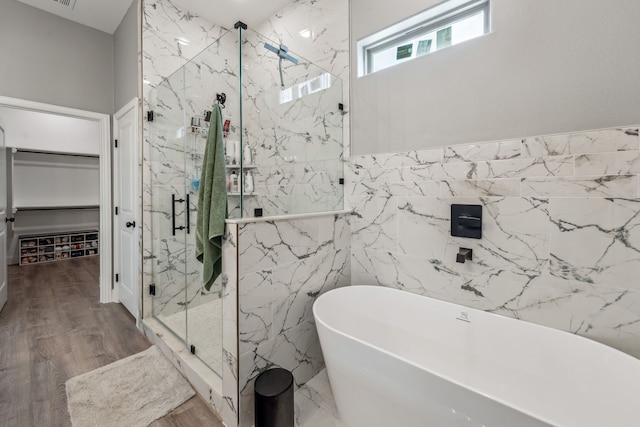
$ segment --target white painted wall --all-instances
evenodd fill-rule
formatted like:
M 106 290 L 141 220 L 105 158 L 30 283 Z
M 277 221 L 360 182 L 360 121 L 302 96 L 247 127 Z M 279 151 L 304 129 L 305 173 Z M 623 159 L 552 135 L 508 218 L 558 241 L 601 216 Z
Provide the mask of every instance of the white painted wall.
M 139 0 L 133 0 L 132 3 L 120 24 L 113 35 L 114 43 L 114 111 L 118 111 L 132 99 L 138 95 L 140 79 L 139 65 L 140 23 L 139 11 L 140 7 Z
M 99 183 L 99 158 L 78 157 L 55 154 L 12 153 L 8 147 L 8 157 L 13 165 L 7 177 L 10 207 L 99 205 L 100 188 Z M 6 107 L 0 107 L 0 121 L 5 130 L 7 146 L 20 149 L 50 152 L 98 155 L 101 131 L 99 122 L 71 117 Z M 14 214 L 15 222 L 9 225 L 7 259 L 10 264 L 18 264 L 18 236 L 47 232 L 95 229 L 99 228 L 99 209 L 84 210 L 20 211 Z
M 356 154 L 397 151 L 470 142 L 636 124 L 640 107 L 640 50 L 636 47 L 640 36 L 640 3 L 636 0 L 618 0 L 606 2 L 598 0 L 491 0 L 491 34 L 361 78 L 357 77 L 355 44 L 360 39 L 438 3 L 438 0 L 397 0 L 393 2 L 351 0 L 351 78 L 352 152 Z
M 99 197 L 100 192 L 99 179 L 99 159 L 95 157 L 86 157 L 63 155 L 57 155 L 23 152 L 13 153 L 13 176 L 12 181 L 13 193 L 13 208 L 81 206 L 92 205 L 98 206 L 100 202 Z
M 100 127 L 99 122 L 95 121 L 34 111 L 5 107 L 0 107 L 0 113 L 3 117 L 6 124 L 6 137 L 7 147 L 52 152 L 99 155 L 99 143 Z
M 0 46 L 0 95 L 108 114 L 113 114 L 114 89 L 113 35 L 108 34 L 62 18 L 13 0 L 1 0 L 0 5 L 0 40 L 4 41 Z

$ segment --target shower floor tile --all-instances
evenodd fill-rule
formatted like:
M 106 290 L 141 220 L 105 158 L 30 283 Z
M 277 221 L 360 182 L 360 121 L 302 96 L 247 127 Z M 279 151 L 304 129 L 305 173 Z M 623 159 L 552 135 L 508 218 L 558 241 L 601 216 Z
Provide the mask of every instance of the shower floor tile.
M 188 344 L 196 346 L 196 356 L 219 375 L 222 373 L 222 299 L 217 299 L 195 307 L 188 307 L 187 317 L 183 312 L 179 312 L 160 319 L 167 327 L 175 331 L 185 331 L 187 318 L 188 316 Z

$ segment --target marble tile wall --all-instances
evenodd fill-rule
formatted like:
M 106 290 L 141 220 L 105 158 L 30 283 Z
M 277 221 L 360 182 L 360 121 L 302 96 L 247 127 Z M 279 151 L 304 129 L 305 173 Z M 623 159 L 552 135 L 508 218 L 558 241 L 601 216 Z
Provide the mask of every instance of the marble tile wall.
M 217 49 L 225 45 L 213 43 L 228 35 L 229 31 L 188 12 L 171 0 L 142 0 L 142 13 L 143 117 L 143 167 L 142 172 L 143 194 L 143 283 L 145 288 L 157 278 L 162 280 L 164 286 L 156 307 L 168 315 L 184 308 L 185 298 L 178 290 L 184 286 L 185 276 L 199 280 L 199 265 L 188 265 L 183 261 L 193 249 L 185 246 L 186 240 L 183 236 L 175 237 L 171 235 L 171 194 L 186 194 L 188 180 L 193 169 L 191 159 L 186 159 L 197 143 L 194 136 L 186 134 L 180 125 L 184 122 L 181 109 L 200 114 L 212 104 L 215 93 L 206 98 L 191 97 L 187 102 L 184 97 L 184 84 L 190 84 L 197 91 L 208 77 L 218 77 L 217 81 L 226 82 L 230 73 L 226 63 L 218 63 Z M 143 291 L 143 317 L 151 316 L 154 305 L 147 293 Z M 204 55 L 199 63 L 189 67 L 182 68 L 190 60 L 212 44 L 211 52 Z M 178 223 L 184 223 L 185 208 L 177 206 Z M 146 115 L 151 108 L 157 117 L 154 122 L 147 122 Z M 194 286 L 193 298 L 199 295 L 200 287 Z M 179 38 L 187 39 L 190 43 L 181 45 Z M 196 216 L 192 209 L 192 225 Z M 180 68 L 182 74 L 175 74 Z
M 193 170 L 190 152 L 199 153 L 202 142 L 196 134 L 190 134 L 173 123 L 183 123 L 178 113 L 182 109 L 196 114 L 211 105 L 211 100 L 182 97 L 180 90 L 185 83 L 198 95 L 211 92 L 212 87 L 199 87 L 209 74 L 226 82 L 225 75 L 233 76 L 233 62 L 212 63 L 229 55 L 215 49 L 221 49 L 222 43 L 213 46 L 213 57 L 199 62 L 195 69 L 185 68 L 183 75 L 174 75 L 175 71 L 184 66 L 208 45 L 230 34 L 227 30 L 207 22 L 170 0 L 142 0 L 143 37 L 142 56 L 144 81 L 143 96 L 143 118 L 151 108 L 158 119 L 152 123 L 143 120 L 143 283 L 145 288 L 157 278 L 168 286 L 162 297 L 162 309 L 168 314 L 180 308 L 180 283 L 185 277 L 196 277 L 195 271 L 181 261 L 191 250 L 184 240 L 175 239 L 170 234 L 170 195 L 188 186 L 188 179 Z M 263 263 L 260 268 L 278 270 L 281 286 L 290 286 L 295 295 L 283 302 L 278 311 L 279 330 L 270 327 L 263 341 L 244 340 L 245 363 L 241 364 L 238 357 L 238 329 L 247 326 L 244 320 L 238 324 L 237 294 L 244 289 L 236 274 L 237 262 L 247 263 L 238 251 L 239 224 L 229 226 L 223 250 L 224 273 L 221 279 L 223 299 L 223 338 L 222 407 L 214 404 L 229 427 L 238 423 L 239 407 L 246 408 L 251 382 L 259 370 L 275 364 L 295 370 L 296 380 L 301 384 L 320 368 L 319 347 L 309 321 L 310 307 L 301 308 L 312 295 L 300 294 L 295 285 L 319 291 L 332 286 L 345 284 L 350 274 L 348 270 L 348 228 L 345 218 L 328 224 L 323 219 L 313 218 L 294 225 L 294 230 L 282 231 L 282 240 L 287 243 L 298 226 L 318 239 L 316 229 L 330 234 L 339 232 L 339 240 L 305 241 L 305 244 L 342 245 L 338 253 L 332 254 L 323 246 L 302 255 L 295 279 L 303 282 L 285 282 L 283 265 L 296 266 L 294 260 L 283 258 L 277 248 L 264 256 L 276 263 L 270 267 Z M 340 0 L 303 0 L 294 2 L 266 22 L 264 28 L 275 41 L 281 35 L 288 35 L 287 40 L 303 40 L 302 44 L 291 43 L 289 48 L 303 52 L 305 57 L 344 79 L 348 80 L 348 5 Z M 327 181 L 342 170 L 342 165 L 335 167 L 322 162 L 317 164 L 281 165 L 280 175 L 308 174 L 308 188 L 322 180 Z M 234 94 L 229 86 L 226 115 L 238 119 L 238 107 L 233 105 Z M 280 352 L 267 350 L 276 343 L 285 342 L 294 352 L 285 357 Z M 287 314 L 286 302 L 304 314 L 299 325 Z M 304 269 L 327 273 L 325 280 L 321 285 L 318 277 L 305 278 Z M 144 317 L 153 316 L 151 298 L 144 292 Z M 324 119 L 304 125 L 322 128 L 327 123 L 332 132 L 336 126 Z M 303 37 L 296 26 L 311 28 L 310 37 Z M 323 130 L 326 140 L 333 143 L 340 137 Z M 278 178 L 271 165 L 262 173 Z M 254 350 L 257 358 L 255 367 L 248 356 Z M 342 87 L 343 103 L 349 90 L 345 83 Z M 239 366 L 243 366 L 241 386 L 239 391 Z M 189 39 L 189 46 L 179 43 L 181 37 Z M 195 204 L 192 205 L 192 226 L 195 219 Z M 176 213 L 184 220 L 184 207 Z M 242 407 L 239 401 L 240 391 L 245 400 Z M 288 209 L 294 210 L 298 207 L 292 202 Z M 246 224 L 241 227 L 248 230 L 254 226 Z M 288 70 L 288 77 L 294 77 L 293 70 Z M 246 346 L 251 342 L 255 344 L 255 349 Z M 160 84 L 170 75 L 170 81 Z M 313 194 L 308 199 L 318 201 Z M 256 152 L 258 158 L 268 159 Z M 253 308 L 245 307 L 246 314 Z M 334 114 L 332 120 L 341 116 Z
M 350 149 L 349 126 L 349 3 L 342 0 L 296 0 L 253 29 L 269 39 L 285 45 L 302 58 L 340 78 L 342 85 L 342 99 L 344 104 L 343 137 L 345 159 L 349 156 Z
M 256 168 L 251 170 L 255 183 L 254 197 L 245 197 L 244 204 L 245 216 L 253 216 L 253 208 L 261 207 L 265 216 L 322 211 L 341 210 L 343 206 L 343 189 L 339 182 L 343 175 L 343 119 L 339 104 L 343 102 L 342 82 L 339 78 L 300 57 L 298 52 L 289 52 L 301 62 L 296 65 L 289 61 L 283 61 L 283 78 L 286 89 L 282 92 L 278 62 L 278 56 L 264 47 L 266 42 L 272 46 L 279 46 L 278 42 L 272 41 L 249 29 L 244 31 L 243 54 L 243 122 L 243 142 L 251 148 Z
M 154 111 L 154 120 L 147 123 L 150 133 L 147 155 L 152 178 L 147 187 L 151 194 L 152 248 L 155 255 L 154 269 L 156 278 L 162 278 L 163 286 L 159 287 L 154 303 L 154 315 L 166 316 L 185 309 L 185 300 L 189 307 L 201 305 L 220 294 L 221 280 L 209 292 L 203 289 L 200 273 L 202 265 L 195 260 L 195 231 L 197 215 L 198 186 L 192 184 L 199 180 L 204 149 L 206 144 L 207 124 L 204 119 L 204 110 L 211 110 L 216 91 L 227 93 L 230 102 L 223 110 L 223 115 L 229 117 L 238 116 L 239 104 L 231 100 L 237 99 L 237 64 L 229 65 L 228 58 L 234 58 L 237 36 L 235 31 L 226 31 L 216 42 L 154 88 L 149 94 L 149 107 Z M 188 194 L 190 202 L 189 218 L 191 233 L 177 231 L 173 236 L 172 229 L 173 225 L 171 195 L 184 201 Z M 176 202 L 176 226 L 184 226 L 187 220 L 186 202 Z M 196 118 L 202 126 L 188 126 L 191 117 Z M 233 126 L 228 138 L 238 137 Z M 183 293 L 186 277 L 187 293 Z
M 296 388 L 305 383 L 323 369 L 324 364 L 312 313 L 313 302 L 321 294 L 336 287 L 348 285 L 350 280 L 350 239 L 349 216 L 330 214 L 317 217 L 238 224 L 238 322 L 240 426 L 251 426 L 253 421 L 253 380 L 264 370 L 277 366 L 290 370 L 294 377 Z
M 637 126 L 620 129 L 610 129 L 393 153 L 351 157 L 346 175 L 346 201 L 355 211 L 352 221 L 352 284 L 377 284 L 398 288 L 583 335 L 640 357 L 640 224 L 640 143 Z M 479 204 L 483 206 L 483 237 L 479 240 L 450 236 L 450 206 L 454 203 Z M 455 262 L 459 247 L 473 248 L 473 260 L 464 264 Z

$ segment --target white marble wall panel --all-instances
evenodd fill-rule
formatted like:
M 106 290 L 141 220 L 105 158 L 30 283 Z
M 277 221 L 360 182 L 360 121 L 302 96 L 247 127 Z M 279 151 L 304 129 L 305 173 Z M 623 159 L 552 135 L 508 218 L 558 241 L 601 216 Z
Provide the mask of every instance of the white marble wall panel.
M 574 173 L 574 156 L 554 156 L 552 157 L 540 157 L 518 158 L 505 160 L 485 161 L 476 162 L 476 169 L 471 173 L 471 177 L 479 179 L 485 179 L 490 177 L 497 178 L 532 177 L 555 176 L 572 176 Z
M 521 153 L 521 141 L 515 140 L 513 141 L 507 141 L 487 142 L 480 144 L 460 145 L 445 147 L 444 158 L 444 162 L 475 162 L 485 160 L 489 160 L 510 159 L 520 157 Z
M 640 196 L 637 160 L 640 156 L 640 141 L 637 127 L 628 127 L 457 146 L 402 153 L 390 153 L 353 157 L 347 169 L 347 205 L 353 208 L 351 259 L 352 283 L 389 286 L 581 334 L 640 357 L 640 312 L 638 302 L 640 266 Z M 479 204 L 483 207 L 483 239 L 458 238 L 450 236 L 450 207 L 452 203 Z M 456 255 L 460 247 L 473 249 L 473 260 L 457 264 Z M 418 195 L 417 186 L 430 191 Z M 420 162 L 415 159 L 428 157 L 429 161 Z
M 523 139 L 522 154 L 523 157 L 546 157 L 560 155 L 623 151 L 629 150 L 636 151 L 640 149 L 637 128 L 624 128 L 620 129 L 605 129 L 601 130 L 544 136 Z
M 454 197 L 459 196 L 496 196 L 500 197 L 517 196 L 520 194 L 520 180 L 516 179 L 504 179 L 474 180 L 469 179 L 465 180 L 451 180 L 441 181 L 441 195 L 448 196 Z
M 293 374 L 297 388 L 318 373 L 324 366 L 312 312 L 312 304 L 318 296 L 331 289 L 350 284 L 350 236 L 349 217 L 345 215 L 328 215 L 311 218 L 257 222 L 240 225 L 238 240 L 239 261 L 238 306 L 240 416 L 240 425 L 250 426 L 253 420 L 253 381 L 259 373 L 271 367 L 278 366 L 290 370 Z
M 248 144 L 254 156 L 254 162 L 259 167 L 252 171 L 257 195 L 273 194 L 275 189 L 278 193 L 278 205 L 265 200 L 253 198 L 249 203 L 253 208 L 263 202 L 268 215 L 343 209 L 343 188 L 337 182 L 343 176 L 341 168 L 344 148 L 343 133 L 343 116 L 337 105 L 343 102 L 343 91 L 340 79 L 299 57 L 301 62 L 298 66 L 286 60 L 283 64 L 283 72 L 286 91 L 281 90 L 277 55 L 264 48 L 265 42 L 275 47 L 279 44 L 250 30 L 244 32 L 243 63 L 248 64 L 243 79 L 244 94 L 243 107 L 244 120 L 243 141 Z M 313 93 L 308 93 L 306 84 L 321 81 L 328 85 Z M 313 172 L 318 162 L 322 162 L 328 172 L 320 179 Z M 293 93 L 291 102 L 283 100 L 282 93 Z M 299 56 L 291 50 L 290 55 Z
M 603 153 L 585 154 L 576 157 L 575 161 L 576 165 L 576 175 L 597 175 L 636 174 L 640 173 L 640 155 L 638 151 L 612 152 Z
M 554 199 L 551 204 L 551 227 L 550 234 L 552 243 L 550 257 L 551 262 L 550 271 L 552 275 L 580 282 L 600 284 L 610 287 L 623 287 L 629 289 L 640 290 L 640 284 L 637 279 L 640 275 L 640 199 L 600 198 Z
M 624 197 L 635 198 L 638 193 L 638 183 L 637 176 L 633 175 L 605 175 L 607 176 L 586 177 L 547 178 L 543 177 L 527 178 L 522 180 L 522 187 L 521 189 L 523 197 Z
M 326 70 L 342 80 L 342 101 L 345 107 L 344 114 L 345 119 L 341 137 L 344 143 L 345 157 L 348 157 L 350 151 L 348 114 L 349 110 L 349 5 L 342 0 L 296 0 L 255 28 L 257 32 L 272 40 L 285 45 L 294 52 L 322 69 Z
M 228 427 L 237 427 L 239 414 L 238 387 L 238 307 L 237 303 L 238 295 L 238 259 L 237 255 L 238 245 L 238 224 L 227 224 L 225 236 L 223 243 L 223 301 L 223 333 L 222 346 L 223 350 L 222 361 L 222 375 L 223 388 L 222 392 L 223 402 L 221 414 L 223 419 Z

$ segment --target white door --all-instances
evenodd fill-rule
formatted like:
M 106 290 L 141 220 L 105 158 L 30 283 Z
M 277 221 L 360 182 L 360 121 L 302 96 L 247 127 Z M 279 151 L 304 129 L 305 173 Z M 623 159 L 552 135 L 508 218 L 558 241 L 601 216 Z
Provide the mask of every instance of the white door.
M 139 226 L 137 222 L 138 184 L 138 106 L 135 98 L 114 115 L 114 138 L 117 142 L 114 152 L 114 206 L 118 213 L 114 212 L 114 258 L 115 286 L 119 300 L 135 318 L 139 320 L 141 277 L 139 270 Z
M 6 178 L 6 153 L 4 136 L 4 129 L 0 126 L 0 312 L 7 301 L 7 266 L 6 251 L 7 243 L 6 239 L 7 223 L 6 221 L 7 213 L 6 209 L 7 205 Z

